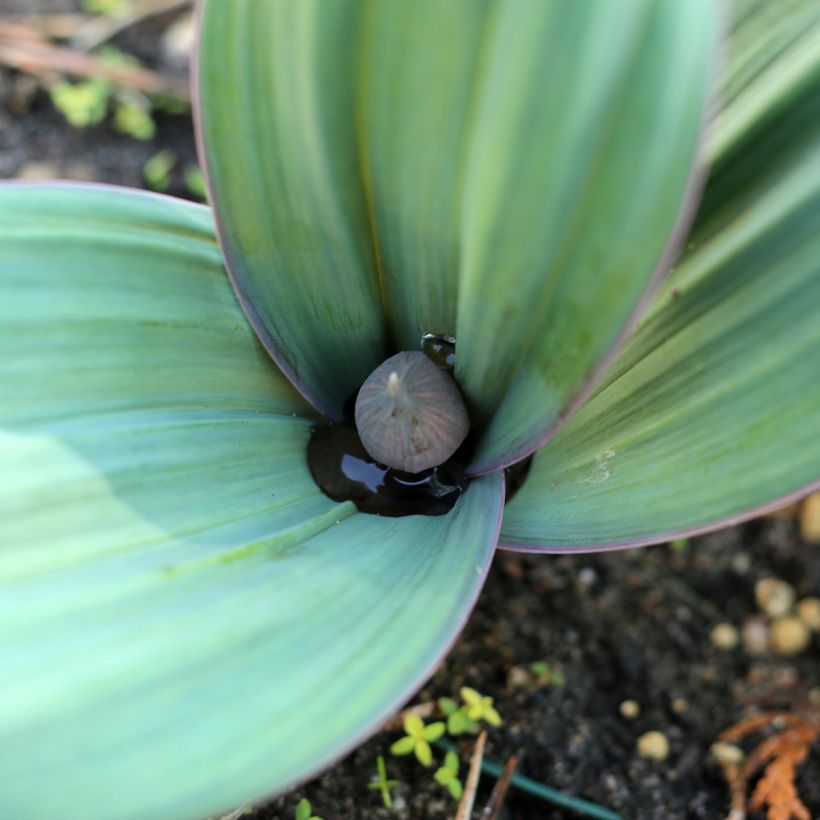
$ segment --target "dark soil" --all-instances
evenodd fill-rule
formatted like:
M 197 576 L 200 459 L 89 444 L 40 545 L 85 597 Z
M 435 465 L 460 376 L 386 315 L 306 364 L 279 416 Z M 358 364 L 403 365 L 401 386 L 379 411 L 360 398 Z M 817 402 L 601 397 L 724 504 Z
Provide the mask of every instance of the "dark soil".
M 522 774 L 620 813 L 625 818 L 720 818 L 728 812 L 728 790 L 708 750 L 720 732 L 756 709 L 796 710 L 818 696 L 820 643 L 816 632 L 810 649 L 787 660 L 767 652 L 754 656 L 743 645 L 726 651 L 713 647 L 709 632 L 721 620 L 740 627 L 758 613 L 753 587 L 760 578 L 774 576 L 793 584 L 799 596 L 820 595 L 820 562 L 814 548 L 801 541 L 794 511 L 696 539 L 679 549 L 663 546 L 630 552 L 560 557 L 500 554 L 469 625 L 441 669 L 416 698 L 416 703 L 456 694 L 464 684 L 494 698 L 505 723 L 489 732 L 487 758 L 501 763 L 518 752 Z M 157 136 L 145 143 L 115 133 L 109 122 L 84 130 L 72 129 L 54 109 L 39 80 L 0 67 L 0 178 L 54 176 L 87 179 L 144 187 L 143 164 L 159 150 L 169 147 L 179 158 L 168 193 L 191 197 L 183 181 L 183 170 L 196 161 L 189 115 L 157 115 Z M 324 775 L 244 817 L 291 818 L 299 798 L 309 797 L 316 813 L 328 820 L 348 818 L 449 818 L 456 804 L 415 760 L 390 756 L 388 749 L 400 732 L 382 732 Z M 147 21 L 118 37 L 114 42 L 162 72 L 174 70 L 163 63 L 156 43 L 173 14 Z M 577 816 L 511 790 L 501 816 L 509 820 L 534 820 Z M 820 817 L 820 754 L 817 749 L 799 769 L 798 788 L 813 817 Z M 379 753 L 386 756 L 389 774 L 399 780 L 394 809 L 386 811 L 377 792 L 368 789 Z M 665 733 L 671 748 L 665 761 L 644 760 L 636 751 L 637 738 L 651 729 Z M 75 9 L 76 3 L 0 0 L 0 23 L 9 14 Z M 537 680 L 529 665 L 543 660 L 563 675 L 563 685 Z M 638 702 L 641 714 L 629 720 L 618 709 L 625 699 Z M 493 782 L 483 779 L 476 806 L 483 806 Z M 466 769 L 471 739 L 463 744 L 462 765 Z
M 489 732 L 487 757 L 503 763 L 513 753 L 523 753 L 520 773 L 618 812 L 625 818 L 720 818 L 728 812 L 728 793 L 718 766 L 710 760 L 709 749 L 719 733 L 756 708 L 789 708 L 808 699 L 810 689 L 818 686 L 818 641 L 806 652 L 787 661 L 769 654 L 753 657 L 741 646 L 729 652 L 712 647 L 710 629 L 721 620 L 740 626 L 757 611 L 753 587 L 760 578 L 774 576 L 792 583 L 800 596 L 820 591 L 820 566 L 815 549 L 800 542 L 794 516 L 772 517 L 693 540 L 677 551 L 667 545 L 633 551 L 561 557 L 500 553 L 472 618 L 449 658 L 415 701 L 455 695 L 463 684 L 494 697 L 505 724 Z M 256 813 L 261 818 L 289 817 L 298 797 L 309 797 L 317 812 L 328 818 L 449 818 L 455 809 L 443 789 L 412 759 L 390 757 L 388 748 L 401 732 L 381 733 L 325 775 Z M 386 755 L 390 774 L 401 781 L 402 812 L 380 811 L 378 795 L 366 790 L 378 754 Z M 577 817 L 511 791 L 505 804 L 508 820 Z M 816 752 L 802 766 L 797 784 L 813 816 L 820 816 L 820 757 Z M 637 738 L 651 729 L 663 732 L 671 743 L 669 757 L 663 762 L 642 759 L 636 752 Z M 545 661 L 563 672 L 564 686 L 537 685 L 527 667 L 534 661 Z M 625 699 L 638 701 L 641 711 L 636 719 L 622 718 L 618 707 Z M 492 785 L 487 781 L 479 795 L 479 807 Z

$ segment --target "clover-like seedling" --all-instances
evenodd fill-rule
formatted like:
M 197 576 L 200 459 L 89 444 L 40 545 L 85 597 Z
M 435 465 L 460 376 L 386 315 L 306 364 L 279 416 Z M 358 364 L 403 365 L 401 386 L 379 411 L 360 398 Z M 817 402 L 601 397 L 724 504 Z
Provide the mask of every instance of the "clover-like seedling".
M 456 701 L 451 698 L 444 697 L 439 699 L 438 704 L 440 709 L 447 719 L 447 731 L 449 735 L 455 736 L 467 733 L 476 734 L 480 728 L 478 723 L 470 719 L 466 713 L 466 707 L 462 706 L 460 707 Z
M 322 820 L 322 818 L 317 816 L 312 813 L 312 807 L 310 802 L 307 798 L 302 798 L 297 806 L 294 816 L 296 820 Z
M 475 721 L 481 720 L 492 726 L 496 727 L 501 725 L 502 719 L 500 715 L 493 705 L 493 698 L 484 696 L 475 690 L 469 687 L 461 687 L 460 694 L 464 704 L 466 715 L 470 720 Z
M 399 785 L 399 781 L 387 777 L 386 767 L 383 756 L 379 755 L 377 758 L 377 778 L 367 786 L 372 790 L 378 790 L 381 794 L 383 802 L 386 808 L 391 808 L 393 803 L 390 789 L 394 788 Z
M 451 751 L 446 754 L 444 764 L 434 773 L 434 779 L 440 784 L 446 787 L 454 799 L 459 799 L 462 795 L 463 791 L 463 787 L 458 775 L 460 762 L 456 753 Z
M 390 749 L 391 753 L 398 756 L 414 753 L 419 762 L 426 767 L 432 764 L 432 751 L 429 744 L 443 736 L 445 729 L 445 723 L 440 721 L 425 725 L 422 719 L 416 715 L 408 715 L 403 722 L 405 736 L 393 743 Z

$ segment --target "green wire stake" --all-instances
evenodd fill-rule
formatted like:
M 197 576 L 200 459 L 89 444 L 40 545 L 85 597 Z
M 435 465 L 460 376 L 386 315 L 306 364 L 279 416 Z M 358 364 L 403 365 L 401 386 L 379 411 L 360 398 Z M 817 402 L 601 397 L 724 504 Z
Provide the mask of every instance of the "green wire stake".
M 537 781 L 519 774 L 513 774 L 510 781 L 512 787 L 543 800 L 569 809 L 579 814 L 599 820 L 622 820 L 620 815 L 612 811 L 582 799 L 573 797 L 562 792 L 544 785 Z M 484 759 L 481 765 L 481 771 L 496 779 L 503 773 L 502 765 Z M 444 739 L 433 741 L 433 745 L 445 751 L 457 751 L 456 745 Z

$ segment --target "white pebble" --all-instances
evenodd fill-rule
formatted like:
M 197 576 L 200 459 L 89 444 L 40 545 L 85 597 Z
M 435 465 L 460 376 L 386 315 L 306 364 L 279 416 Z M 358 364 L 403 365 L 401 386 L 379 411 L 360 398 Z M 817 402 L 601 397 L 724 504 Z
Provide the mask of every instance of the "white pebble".
M 755 596 L 758 606 L 767 614 L 773 618 L 784 616 L 790 612 L 795 602 L 795 592 L 792 586 L 784 581 L 774 578 L 764 578 L 755 585 Z
M 711 631 L 711 642 L 716 648 L 724 650 L 731 650 L 737 647 L 739 643 L 739 635 L 738 631 L 732 624 L 726 623 L 719 623 Z
M 637 745 L 638 754 L 642 757 L 659 761 L 665 760 L 669 754 L 669 742 L 666 736 L 662 733 L 658 731 L 650 731 L 641 736 L 638 740 Z
M 776 619 L 772 623 L 770 629 L 772 648 L 777 654 L 787 656 L 795 655 L 804 651 L 809 645 L 811 637 L 809 629 L 803 621 L 796 617 L 790 616 Z

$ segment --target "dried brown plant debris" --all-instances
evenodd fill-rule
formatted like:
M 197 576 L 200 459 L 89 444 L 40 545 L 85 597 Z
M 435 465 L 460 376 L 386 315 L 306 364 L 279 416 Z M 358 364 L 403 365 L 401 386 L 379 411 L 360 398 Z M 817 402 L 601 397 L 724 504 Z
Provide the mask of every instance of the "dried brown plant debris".
M 820 708 L 810 708 L 804 711 L 792 713 L 770 712 L 754 715 L 743 720 L 723 732 L 718 739 L 723 744 L 736 744 L 753 734 L 761 732 L 770 733 L 749 752 L 743 761 L 738 763 L 725 759 L 721 761 L 721 767 L 731 792 L 731 809 L 728 820 L 744 820 L 747 810 L 767 810 L 767 820 L 811 820 L 810 812 L 800 798 L 795 783 L 797 768 L 807 757 L 813 744 L 820 739 Z M 762 771 L 750 797 L 748 798 L 750 783 Z

